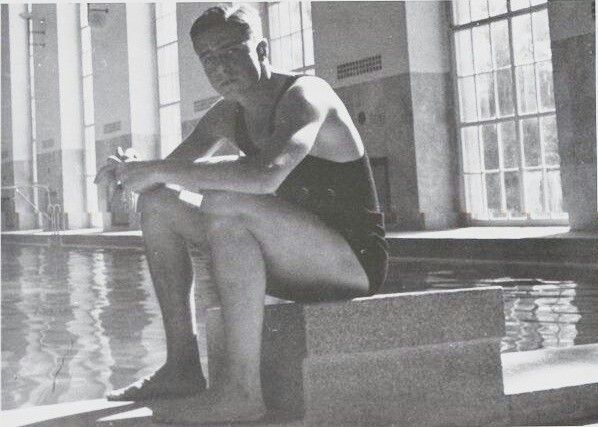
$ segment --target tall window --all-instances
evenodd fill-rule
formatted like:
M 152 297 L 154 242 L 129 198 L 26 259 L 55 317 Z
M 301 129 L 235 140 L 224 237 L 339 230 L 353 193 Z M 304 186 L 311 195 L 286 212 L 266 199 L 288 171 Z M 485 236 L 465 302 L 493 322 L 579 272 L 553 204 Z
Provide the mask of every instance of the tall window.
M 552 69 L 547 7 L 546 0 L 453 0 L 453 28 L 456 59 L 456 74 L 459 108 L 459 131 L 462 159 L 462 169 L 467 211 L 473 220 L 491 221 L 504 220 L 544 220 L 555 221 L 567 219 L 567 214 L 563 212 Z
M 285 70 L 310 74 L 314 74 L 314 58 L 313 37 L 311 17 L 311 3 L 307 1 L 282 1 L 267 3 L 270 43 L 270 57 L 272 64 Z
M 160 127 L 161 138 L 160 153 L 162 157 L 166 156 L 177 146 L 181 143 L 182 137 L 180 103 L 177 22 L 176 19 L 176 3 L 161 2 L 156 4 L 156 30 L 158 73 L 159 81 Z

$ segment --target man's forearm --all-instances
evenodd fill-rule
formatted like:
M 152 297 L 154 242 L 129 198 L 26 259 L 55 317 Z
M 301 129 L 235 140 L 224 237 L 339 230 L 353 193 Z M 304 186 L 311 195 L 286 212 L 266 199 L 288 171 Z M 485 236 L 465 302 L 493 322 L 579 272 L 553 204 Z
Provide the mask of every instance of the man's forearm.
M 189 191 L 198 192 L 205 190 L 235 191 L 256 194 L 269 194 L 275 191 L 272 173 L 254 162 L 238 159 L 227 159 L 212 163 L 191 163 L 186 161 L 172 160 L 168 159 L 161 162 L 159 170 L 160 180 L 167 184 L 174 184 L 182 187 Z

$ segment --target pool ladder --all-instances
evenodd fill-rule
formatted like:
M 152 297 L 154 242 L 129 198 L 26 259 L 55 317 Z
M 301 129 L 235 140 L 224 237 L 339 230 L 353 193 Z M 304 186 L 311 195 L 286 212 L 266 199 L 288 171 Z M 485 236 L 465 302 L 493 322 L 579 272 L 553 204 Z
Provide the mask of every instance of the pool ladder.
M 51 245 L 62 245 L 62 236 L 61 231 L 65 230 L 65 226 L 64 215 L 62 207 L 59 203 L 52 203 L 51 193 L 49 187 L 41 184 L 30 184 L 32 185 L 8 186 L 4 186 L 0 187 L 1 190 L 13 190 L 19 196 L 47 221 L 48 227 L 51 233 L 51 237 L 48 242 Z M 30 200 L 28 196 L 21 191 L 25 189 L 41 189 L 46 192 L 48 203 L 45 211 L 41 209 L 39 205 L 34 201 Z

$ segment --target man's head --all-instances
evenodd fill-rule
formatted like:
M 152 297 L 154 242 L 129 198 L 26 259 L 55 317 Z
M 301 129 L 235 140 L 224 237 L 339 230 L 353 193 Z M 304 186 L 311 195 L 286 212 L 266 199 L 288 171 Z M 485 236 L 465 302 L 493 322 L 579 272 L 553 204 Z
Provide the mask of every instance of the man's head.
M 268 58 L 268 48 L 267 41 L 263 39 L 261 21 L 257 11 L 251 7 L 240 4 L 229 6 L 218 6 L 210 8 L 199 17 L 191 27 L 190 34 L 194 48 L 204 67 L 207 76 L 214 88 L 224 96 L 233 96 L 249 89 L 257 83 L 261 77 Z

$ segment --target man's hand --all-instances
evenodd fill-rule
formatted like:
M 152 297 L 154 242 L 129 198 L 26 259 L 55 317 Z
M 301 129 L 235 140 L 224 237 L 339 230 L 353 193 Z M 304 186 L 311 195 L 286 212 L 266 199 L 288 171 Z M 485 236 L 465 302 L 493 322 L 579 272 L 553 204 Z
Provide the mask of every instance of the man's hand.
M 120 166 L 125 164 L 111 160 L 113 159 L 109 157 L 108 164 L 102 167 L 98 172 L 95 177 L 94 182 L 96 185 L 106 183 L 109 185 L 112 184 L 118 184 L 116 177 L 116 169 Z
M 121 163 L 113 162 L 101 168 L 96 177 L 94 182 L 97 184 L 114 182 L 123 186 L 127 189 L 135 192 L 140 193 L 153 189 L 162 184 L 159 172 L 160 161 L 149 161 L 141 162 L 137 161 L 135 162 Z
M 142 193 L 154 189 L 162 184 L 160 171 L 161 161 L 146 161 L 142 162 L 120 163 L 114 170 L 115 177 L 125 188 L 138 193 Z

